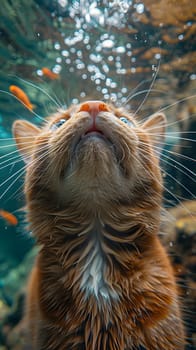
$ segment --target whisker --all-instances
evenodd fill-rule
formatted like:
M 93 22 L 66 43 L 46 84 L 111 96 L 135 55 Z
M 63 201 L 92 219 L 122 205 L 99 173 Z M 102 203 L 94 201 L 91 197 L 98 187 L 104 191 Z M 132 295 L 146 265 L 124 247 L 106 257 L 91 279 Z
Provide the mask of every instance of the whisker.
M 196 180 L 191 176 L 192 175 L 195 176 L 196 174 L 186 167 L 181 164 L 182 163 L 177 162 L 173 159 L 170 158 L 163 154 L 162 153 L 162 157 L 166 157 L 164 158 L 171 160 L 171 162 L 170 162 L 167 160 L 162 159 L 162 161 L 174 168 L 175 168 L 182 173 L 188 177 L 194 182 L 196 182 Z M 184 170 L 183 170 L 173 164 L 172 161 L 185 169 L 187 171 L 191 172 L 191 174 L 191 175 L 184 171 Z
M 150 89 L 144 89 L 146 90 L 142 90 L 132 95 L 126 102 L 126 104 L 132 100 L 134 98 L 138 96 L 147 92 L 148 94 L 149 90 Z M 150 92 L 154 92 L 163 94 L 167 95 L 168 93 L 162 90 L 155 89 L 151 89 Z M 138 111 L 138 108 L 135 113 L 134 111 L 134 117 L 137 113 Z M 139 106 L 139 108 L 141 107 L 143 106 Z M 147 95 L 146 99 L 148 97 Z
M 7 183 L 14 177 L 17 175 L 18 175 L 11 183 L 1 195 L 0 198 L 1 200 L 4 196 L 14 184 L 15 184 L 22 174 L 25 174 L 26 168 L 26 163 L 23 167 L 18 170 L 8 178 L 0 184 L 0 187 L 4 186 Z M 44 160 L 45 156 L 48 154 L 48 150 L 42 154 L 39 158 L 38 161 Z M 36 165 L 37 161 L 36 159 L 35 159 L 30 162 L 31 166 L 35 163 Z
M 194 131 L 190 131 L 186 130 L 188 131 L 176 131 L 178 132 L 174 131 L 173 132 L 171 131 L 167 131 L 167 134 L 170 134 L 168 135 L 173 134 L 177 134 L 179 132 L 181 134 L 190 134 L 188 133 L 192 134 L 196 134 L 196 131 L 192 130 Z
M 22 167 L 24 168 L 18 170 L 18 171 L 13 174 L 7 179 L 2 183 L 1 183 L 0 187 L 1 187 L 5 184 L 11 179 L 18 174 L 19 174 L 13 181 L 0 196 L 0 198 L 1 200 L 4 196 L 9 190 L 16 182 L 20 177 L 21 175 L 25 173 L 25 167 Z
M 0 155 L 0 160 L 10 156 L 11 155 L 15 154 L 13 153 L 17 153 L 20 151 L 16 148 L 16 144 L 14 144 L 15 148 L 16 149 L 8 153 L 1 156 Z M 20 145 L 24 145 L 25 146 L 24 149 L 31 149 L 32 147 L 32 141 L 30 141 L 28 142 L 20 143 Z M 39 143 L 40 145 L 44 144 L 44 140 L 42 144 L 41 142 Z M 27 144 L 31 145 L 27 147 L 26 146 Z M 2 162 L 0 163 L 1 165 L 2 163 Z M 28 136 L 27 138 L 29 138 Z M 1 150 L 1 146 L 0 148 Z
M 11 155 L 12 155 L 19 152 L 18 151 L 17 149 L 14 150 L 8 153 L 1 156 L 0 155 L 0 160 L 10 156 Z
M 20 162 L 21 161 L 21 157 L 19 156 L 15 157 L 13 157 L 1 163 L 0 164 L 0 165 L 5 163 L 9 163 L 8 164 L 1 166 L 0 169 L 1 170 L 12 165 Z M 12 160 L 14 160 L 14 161 L 10 163 L 11 162 L 8 162 Z
M 185 191 L 191 195 L 192 198 L 194 195 L 192 192 L 190 192 L 188 188 L 181 183 L 173 176 L 166 171 L 165 172 L 165 168 L 164 170 L 165 174 L 169 177 L 171 178 L 183 188 L 185 189 Z M 152 161 L 148 158 L 150 157 L 145 157 L 145 155 L 143 156 L 149 161 L 150 160 L 153 165 Z M 175 196 L 173 195 L 175 194 L 169 193 L 172 194 L 173 197 L 178 198 Z M 164 185 L 165 190 L 168 191 L 168 190 Z M 148 153 L 145 153 L 147 156 L 148 156 Z M 145 150 L 143 151 L 145 152 Z
M 196 97 L 196 94 L 189 96 L 187 96 L 172 103 L 166 106 L 161 108 L 157 111 L 155 112 L 157 113 L 162 112 L 180 103 L 191 99 Z M 169 126 L 181 123 L 182 121 L 187 120 L 187 119 L 191 117 L 190 116 L 188 116 L 179 120 L 177 120 L 174 122 L 168 123 L 167 126 Z M 143 118 L 139 121 L 142 122 L 150 117 L 149 114 L 148 116 Z M 193 114 L 191 114 L 191 116 L 192 118 Z M 134 116 L 136 114 L 135 112 Z
M 181 140 L 185 141 L 196 142 L 196 140 L 195 139 L 185 138 L 177 136 L 169 136 L 169 139 L 177 139 L 178 141 L 178 138 L 181 142 Z M 165 135 L 160 133 L 159 136 L 163 136 Z M 148 133 L 150 136 L 154 134 Z
M 148 97 L 150 93 L 156 79 L 159 71 L 161 59 L 160 61 L 159 59 L 158 66 L 155 73 L 153 74 L 153 78 L 149 88 L 147 91 L 147 92 L 143 100 L 137 109 L 134 113 L 133 116 L 137 115 L 137 114 L 144 104 Z
M 190 172 L 194 177 L 195 175 L 195 174 L 192 170 L 187 167 L 186 167 L 182 164 L 176 160 L 170 157 L 165 154 L 164 153 L 165 152 L 169 152 L 168 153 L 173 155 L 174 154 L 181 157 L 182 156 L 184 156 L 180 153 L 178 153 L 164 149 L 164 152 L 163 152 L 162 147 L 161 147 L 154 145 L 153 148 L 158 155 L 162 154 L 161 155 L 161 157 L 165 157 L 170 160 L 182 167 L 186 170 Z M 195 159 L 188 157 L 188 160 L 193 161 L 195 161 Z M 143 146 L 147 146 L 146 145 L 145 143 L 140 141 Z M 187 172 L 186 175 L 188 175 Z M 178 169 L 180 170 L 179 167 Z
M 191 161 L 195 162 L 196 160 L 195 159 L 180 153 L 174 151 L 166 150 L 165 148 L 165 151 L 173 155 L 175 155 L 180 158 Z
M 128 95 L 126 98 L 125 102 L 121 105 L 124 106 L 128 103 L 130 98 L 132 99 L 132 95 L 137 91 L 139 87 L 152 80 L 150 79 L 146 79 L 142 81 L 143 82 L 138 83 L 136 87 L 134 88 L 133 89 Z

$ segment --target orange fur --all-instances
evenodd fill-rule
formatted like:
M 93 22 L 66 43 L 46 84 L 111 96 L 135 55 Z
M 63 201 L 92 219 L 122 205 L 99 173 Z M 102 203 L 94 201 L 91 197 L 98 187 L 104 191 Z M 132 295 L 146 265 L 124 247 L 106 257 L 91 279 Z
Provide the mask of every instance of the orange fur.
M 65 111 L 61 111 L 49 119 L 47 125 L 40 130 L 26 121 L 16 121 L 14 125 L 14 133 L 18 147 L 27 162 L 27 171 L 25 185 L 29 226 L 41 247 L 28 286 L 26 314 L 31 339 L 36 350 L 130 350 L 145 348 L 147 350 L 184 350 L 184 337 L 175 278 L 168 258 L 158 238 L 162 193 L 162 182 L 158 159 L 152 147 L 163 141 L 161 136 L 164 132 L 165 118 L 161 115 L 154 115 L 141 126 L 126 110 L 115 108 L 97 101 L 73 107 Z M 123 115 L 130 124 L 126 124 L 119 118 Z M 32 141 L 24 145 L 25 139 Z

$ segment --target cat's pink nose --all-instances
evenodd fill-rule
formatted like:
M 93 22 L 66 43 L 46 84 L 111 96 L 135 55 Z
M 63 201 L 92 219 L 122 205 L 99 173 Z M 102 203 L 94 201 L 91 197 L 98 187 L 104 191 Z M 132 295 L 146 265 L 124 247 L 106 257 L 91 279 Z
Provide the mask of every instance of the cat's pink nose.
M 85 111 L 89 113 L 92 117 L 94 119 L 95 119 L 98 113 L 102 111 L 109 111 L 108 107 L 104 102 L 98 101 L 89 101 L 82 104 L 81 105 L 79 111 Z

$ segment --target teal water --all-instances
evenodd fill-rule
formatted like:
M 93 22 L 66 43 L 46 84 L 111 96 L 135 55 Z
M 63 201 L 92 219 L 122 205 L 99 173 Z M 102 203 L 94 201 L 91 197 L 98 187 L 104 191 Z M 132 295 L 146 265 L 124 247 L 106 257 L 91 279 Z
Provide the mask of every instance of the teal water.
M 165 193 L 167 207 L 178 203 L 183 199 L 190 199 L 195 197 L 195 183 L 193 178 L 195 169 L 194 154 L 195 130 L 196 58 L 194 39 L 195 33 L 193 29 L 195 14 L 193 5 L 189 13 L 178 21 L 174 18 L 172 23 L 167 22 L 167 12 L 162 16 L 163 20 L 157 23 L 149 1 L 106 1 L 28 0 L 1 0 L 0 11 L 0 208 L 14 214 L 18 220 L 18 225 L 12 227 L 0 216 L 0 280 L 5 279 L 9 271 L 18 265 L 33 245 L 33 240 L 26 226 L 23 207 L 25 202 L 22 194 L 23 182 L 23 162 L 19 158 L 12 137 L 12 123 L 17 119 L 25 119 L 37 124 L 44 118 L 61 107 L 65 107 L 89 99 L 109 101 L 118 106 L 125 106 L 143 118 L 159 110 L 164 110 L 168 120 L 168 133 L 165 149 L 171 151 L 170 155 L 174 161 L 163 158 L 162 165 L 166 183 L 169 191 Z M 26 93 L 35 108 L 31 112 L 9 92 L 10 85 L 17 85 Z M 48 68 L 59 77 L 53 80 L 42 73 L 43 66 Z M 178 14 L 176 9 L 176 19 Z

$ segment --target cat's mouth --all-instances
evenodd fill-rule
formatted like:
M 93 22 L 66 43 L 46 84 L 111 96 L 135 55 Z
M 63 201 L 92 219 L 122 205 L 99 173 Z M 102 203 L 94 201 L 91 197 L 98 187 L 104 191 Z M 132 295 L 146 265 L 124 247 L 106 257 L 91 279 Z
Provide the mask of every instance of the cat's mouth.
M 84 140 L 88 138 L 97 138 L 102 139 L 108 142 L 109 141 L 110 143 L 110 141 L 104 132 L 96 127 L 97 126 L 93 124 L 90 128 L 89 128 L 81 135 L 80 139 L 81 140 L 79 141 Z
M 88 130 L 82 135 L 81 139 L 82 138 L 89 137 L 93 137 L 106 138 L 105 134 L 102 131 L 95 128 L 92 128 Z

